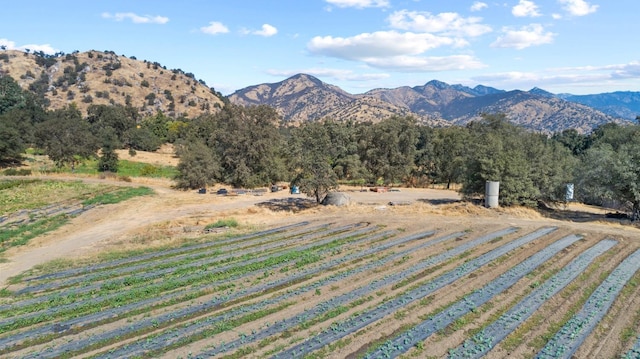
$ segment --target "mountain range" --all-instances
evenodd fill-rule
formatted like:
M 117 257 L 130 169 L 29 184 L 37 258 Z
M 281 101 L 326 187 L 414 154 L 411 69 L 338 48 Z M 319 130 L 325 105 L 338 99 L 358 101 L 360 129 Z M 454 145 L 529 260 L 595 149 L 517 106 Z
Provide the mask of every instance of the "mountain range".
M 295 123 L 326 118 L 360 121 L 377 121 L 393 115 L 414 117 L 423 123 L 438 126 L 455 124 L 460 125 L 480 119 L 482 113 L 504 113 L 510 121 L 535 131 L 550 133 L 572 128 L 585 133 L 605 123 L 627 123 L 635 119 L 636 114 L 640 114 L 640 92 L 621 92 L 582 96 L 566 94 L 556 95 L 538 88 L 527 91 L 507 91 L 480 85 L 473 88 L 457 84 L 451 85 L 434 79 L 422 86 L 374 89 L 361 94 L 352 94 L 307 74 L 297 74 L 280 82 L 255 85 L 238 90 L 229 96 L 230 102 L 242 105 L 268 105 L 276 108 L 286 122 Z
M 286 123 L 293 124 L 325 118 L 376 122 L 392 116 L 412 116 L 422 123 L 434 126 L 462 125 L 480 118 L 482 113 L 504 113 L 510 121 L 535 131 L 550 133 L 572 128 L 585 133 L 605 123 L 630 123 L 640 114 L 640 92 L 618 92 L 588 95 L 554 94 L 538 88 L 527 91 L 507 91 L 480 85 L 473 88 L 457 84 L 451 85 L 434 79 L 421 86 L 374 89 L 361 94 L 352 94 L 307 74 L 298 74 L 279 82 L 254 85 L 236 91 L 226 98 L 191 73 L 178 69 L 169 70 L 158 63 L 117 54 L 112 51 L 90 51 L 65 54 L 47 55 L 41 52 L 30 53 L 13 50 L 0 50 L 0 76 L 10 75 L 22 88 L 32 91 L 47 100 L 50 109 L 56 109 L 74 103 L 84 114 L 92 104 L 119 104 L 135 107 L 142 117 L 151 116 L 160 111 L 170 117 L 195 117 L 203 114 L 216 112 L 228 102 L 244 105 L 268 105 L 274 107 Z

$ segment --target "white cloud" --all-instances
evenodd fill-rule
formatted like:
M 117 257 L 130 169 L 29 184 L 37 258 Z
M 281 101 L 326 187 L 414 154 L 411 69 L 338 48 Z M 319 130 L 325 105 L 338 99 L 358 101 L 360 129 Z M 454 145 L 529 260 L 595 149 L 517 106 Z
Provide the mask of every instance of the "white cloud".
M 484 10 L 482 9 L 488 8 L 488 5 L 486 3 L 478 1 L 477 1 L 475 2 L 474 2 L 470 9 L 470 11 L 474 12 Z
M 436 57 L 402 56 L 398 56 L 387 58 L 378 58 L 364 59 L 369 66 L 384 69 L 402 72 L 432 72 L 458 70 L 480 69 L 487 66 L 472 56 L 466 55 L 452 55 L 454 56 Z
M 640 61 L 636 61 L 628 64 L 620 65 L 614 65 L 612 70 L 611 77 L 615 79 L 640 79 Z
M 472 80 L 501 88 L 512 88 L 529 89 L 536 86 L 550 90 L 556 88 L 561 92 L 566 91 L 565 88 L 575 88 L 580 87 L 584 88 L 586 93 L 600 93 L 608 89 L 617 90 L 632 81 L 640 81 L 640 61 L 636 61 L 625 64 L 618 64 L 602 66 L 588 66 L 553 68 L 545 69 L 534 72 L 525 72 L 515 71 L 489 74 L 473 77 Z
M 380 73 L 366 73 L 362 74 L 356 73 L 350 70 L 333 69 L 323 68 L 307 68 L 309 69 L 297 70 L 268 70 L 267 73 L 276 76 L 284 76 L 289 77 L 301 73 L 303 73 L 318 77 L 331 78 L 342 81 L 369 81 L 385 79 L 390 77 L 390 74 Z
M 59 50 L 54 48 L 49 44 L 29 44 L 25 45 L 17 46 L 15 42 L 1 37 L 0 42 L 0 47 L 4 47 L 8 50 L 15 50 L 26 51 L 27 49 L 32 53 L 41 51 L 46 54 L 52 55 L 59 52 Z
M 15 42 L 9 40 L 4 38 L 0 38 L 0 46 L 3 46 L 7 49 L 11 50 L 16 49 L 16 47 Z
M 102 13 L 102 17 L 106 19 L 112 19 L 116 21 L 124 21 L 126 18 L 137 24 L 145 24 L 149 23 L 158 24 L 165 24 L 169 21 L 168 17 L 161 16 L 139 15 L 130 12 L 124 13 L 117 13 L 113 14 L 106 12 Z
M 52 55 L 60 51 L 54 48 L 49 44 L 29 44 L 27 45 L 22 45 L 17 49 L 24 50 L 28 49 L 32 52 L 42 51 L 46 54 Z
M 389 0 L 324 0 L 330 4 L 342 8 L 352 7 L 362 9 L 362 8 L 377 7 L 389 7 L 390 5 Z
M 532 1 L 528 0 L 520 0 L 518 4 L 512 8 L 512 14 L 517 17 L 536 17 L 541 16 L 538 10 L 538 6 Z
M 420 54 L 428 50 L 447 45 L 458 45 L 458 40 L 447 37 L 442 37 L 425 33 L 401 33 L 394 31 L 382 31 L 371 33 L 365 33 L 355 36 L 347 38 L 327 36 L 323 37 L 315 37 L 308 43 L 307 47 L 309 51 L 315 54 L 328 56 L 351 60 L 358 60 L 376 58 L 383 58 L 404 55 L 415 55 Z
M 261 30 L 255 31 L 251 34 L 267 37 L 273 36 L 277 34 L 278 32 L 277 28 L 269 24 L 263 24 Z
M 530 24 L 532 25 L 522 27 L 518 30 L 510 28 L 503 28 L 504 35 L 499 37 L 495 42 L 491 44 L 492 47 L 507 48 L 514 48 L 520 50 L 532 46 L 547 44 L 553 42 L 555 34 L 551 32 L 546 32 L 541 24 Z
M 558 0 L 558 2 L 564 5 L 563 8 L 567 11 L 574 16 L 584 16 L 597 11 L 599 5 L 591 5 L 587 2 L 583 0 Z
M 433 15 L 428 12 L 421 12 L 403 10 L 392 13 L 387 20 L 393 28 L 418 32 L 441 33 L 447 35 L 476 37 L 492 31 L 491 27 L 481 23 L 482 18 L 476 17 L 471 17 L 465 18 L 456 13 L 441 13 L 437 15 Z
M 218 22 L 212 21 L 214 22 L 210 22 L 208 26 L 202 27 L 201 26 L 200 31 L 206 34 L 213 35 L 225 33 L 228 33 L 229 31 L 228 27 L 221 23 L 222 22 Z

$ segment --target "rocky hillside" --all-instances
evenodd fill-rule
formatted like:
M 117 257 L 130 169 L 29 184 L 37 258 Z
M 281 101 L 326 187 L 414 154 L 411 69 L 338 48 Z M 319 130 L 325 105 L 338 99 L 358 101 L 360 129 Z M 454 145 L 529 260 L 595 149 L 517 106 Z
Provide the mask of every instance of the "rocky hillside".
M 404 102 L 395 101 L 396 106 L 408 108 L 412 112 L 425 116 L 434 116 L 454 124 L 462 124 L 479 119 L 481 113 L 505 113 L 512 122 L 533 130 L 548 133 L 574 128 L 582 132 L 588 132 L 601 124 L 611 122 L 623 122 L 623 120 L 587 106 L 558 98 L 554 96 L 547 96 L 543 90 L 537 89 L 528 92 L 520 91 L 505 91 L 483 86 L 478 86 L 472 89 L 461 85 L 451 85 L 433 80 L 422 86 L 370 91 L 365 94 L 382 99 L 389 98 L 399 98 L 410 99 Z
M 401 107 L 391 101 L 367 95 L 352 95 L 333 85 L 327 84 L 312 76 L 304 74 L 299 74 L 277 83 L 256 85 L 239 90 L 229 96 L 230 102 L 247 106 L 265 104 L 273 107 L 280 113 L 284 121 L 292 124 L 326 118 L 332 118 L 342 120 L 367 121 L 376 122 L 394 115 L 404 116 L 412 115 L 427 124 L 442 124 L 437 121 L 432 121 L 429 117 L 414 113 L 400 101 Z
M 26 53 L 19 51 L 5 50 L 0 52 L 0 72 L 11 76 L 23 87 L 44 96 L 50 104 L 50 109 L 57 109 L 74 102 L 84 114 L 91 104 L 113 104 L 130 105 L 138 109 L 142 116 L 149 116 L 161 111 L 171 117 L 185 116 L 194 117 L 207 112 L 214 112 L 223 106 L 222 96 L 203 82 L 197 80 L 193 74 L 186 73 L 179 69 L 170 70 L 156 62 L 150 62 L 118 55 L 113 52 L 92 51 L 50 56 L 40 53 Z
M 392 89 L 375 89 L 359 95 L 350 94 L 335 86 L 325 83 L 310 75 L 298 74 L 281 82 L 251 86 L 237 91 L 229 97 L 231 102 L 246 105 L 266 104 L 275 107 L 280 113 L 285 121 L 294 122 L 314 120 L 329 117 L 342 120 L 375 121 L 394 115 L 405 116 L 410 115 L 427 124 L 436 125 L 462 124 L 479 119 L 481 113 L 505 113 L 511 121 L 533 130 L 548 133 L 574 128 L 582 132 L 587 132 L 604 123 L 613 122 L 623 123 L 624 119 L 606 114 L 589 106 L 569 101 L 539 89 L 528 91 L 506 91 L 484 86 L 471 88 L 460 85 L 451 85 L 438 81 L 431 81 L 422 86 L 410 87 L 406 86 Z
M 583 104 L 600 110 L 614 117 L 621 117 L 630 120 L 636 120 L 636 116 L 640 115 L 640 92 L 622 91 L 617 92 L 607 93 L 593 95 L 573 95 L 563 96 L 562 98 L 569 101 Z

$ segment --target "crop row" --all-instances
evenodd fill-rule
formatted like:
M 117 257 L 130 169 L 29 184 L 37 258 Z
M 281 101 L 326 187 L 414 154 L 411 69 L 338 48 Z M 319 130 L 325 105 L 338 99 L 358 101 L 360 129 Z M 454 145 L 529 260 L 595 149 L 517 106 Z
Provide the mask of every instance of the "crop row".
M 328 265 L 324 265 L 317 268 L 310 268 L 278 280 L 240 290 L 234 291 L 207 301 L 198 304 L 192 305 L 150 318 L 141 319 L 124 327 L 119 327 L 84 340 L 77 340 L 50 350 L 45 353 L 47 357 L 80 350 L 88 346 L 93 345 L 99 342 L 107 342 L 111 339 L 126 336 L 131 336 L 136 333 L 140 333 L 150 328 L 155 329 L 187 320 L 194 317 L 202 315 L 212 310 L 220 309 L 232 303 L 241 302 L 250 299 L 253 294 L 267 292 L 276 288 L 293 284 L 298 280 L 309 278 L 313 275 L 344 262 L 341 260 L 337 260 Z M 376 235 L 365 238 L 372 241 L 377 240 L 388 235 L 388 231 Z M 43 352 L 40 357 L 45 354 Z
M 15 297 L 10 303 L 6 304 L 0 305 L 0 314 L 8 310 L 15 308 L 24 308 L 42 303 L 49 305 L 59 304 L 61 300 L 66 299 L 70 302 L 74 302 L 79 299 L 77 294 L 83 293 L 87 293 L 86 287 L 90 282 L 89 277 L 94 271 L 99 270 L 95 267 L 106 268 L 110 268 L 122 265 L 123 262 L 128 262 L 134 266 L 133 262 L 152 259 L 160 262 L 171 261 L 166 256 L 171 254 L 168 252 L 179 253 L 187 251 L 192 251 L 207 247 L 229 244 L 235 242 L 244 243 L 249 246 L 264 237 L 270 240 L 287 239 L 287 235 L 273 237 L 275 233 L 288 232 L 290 228 L 294 228 L 308 223 L 304 222 L 291 226 L 281 227 L 274 229 L 244 236 L 230 238 L 228 239 L 211 241 L 170 250 L 159 251 L 162 255 L 154 252 L 132 257 L 136 259 L 126 258 L 88 266 L 86 273 L 82 271 L 82 267 L 69 269 L 51 273 L 36 278 L 50 278 L 48 277 L 58 278 L 57 273 L 65 273 L 64 277 L 71 273 L 80 272 L 82 280 L 73 288 L 61 288 L 62 295 L 54 292 L 49 292 L 39 296 L 27 295 L 25 299 L 20 299 L 20 293 L 32 291 L 28 289 L 19 290 L 14 293 Z M 27 281 L 36 280 L 35 277 L 27 279 Z M 214 256 L 216 252 L 207 252 Z M 89 296 L 95 293 L 89 292 Z
M 158 307 L 153 303 L 164 302 L 170 304 L 176 301 L 176 296 L 189 297 L 188 293 L 180 292 L 169 294 L 167 299 L 153 294 L 162 290 L 154 291 L 148 286 L 141 292 L 136 292 L 132 290 L 125 291 L 122 295 L 132 299 L 133 303 L 127 304 L 120 300 L 113 302 L 106 302 L 96 297 L 97 303 L 90 303 L 89 307 L 98 311 L 61 322 L 52 327 L 39 327 L 8 337 L 0 338 L 0 346 L 18 342 L 27 339 L 32 340 L 40 336 L 53 333 L 63 334 L 70 327 L 87 326 L 139 310 L 144 310 L 153 306 Z M 310 250 L 323 251 L 325 247 L 335 248 L 335 243 L 349 243 L 348 238 L 356 238 L 377 228 L 370 227 L 343 234 L 305 245 L 281 254 L 268 255 L 266 260 L 260 261 L 250 260 L 237 265 L 232 265 L 219 267 L 214 270 L 200 273 L 199 282 L 206 282 L 206 288 L 229 288 L 229 281 L 234 280 L 263 271 L 298 258 L 302 258 Z M 42 311 L 41 316 L 49 321 L 54 316 L 56 309 L 50 308 Z M 266 289 L 264 285 L 244 291 L 260 292 Z M 188 285 L 194 283 L 194 278 L 181 281 Z M 372 238 L 362 237 L 357 242 L 373 240 Z M 171 283 L 163 280 L 160 285 L 166 286 Z M 175 288 L 185 287 L 176 283 Z M 216 274 L 224 274 L 216 280 Z M 78 313 L 77 308 L 72 313 Z M 139 299 L 149 298 L 147 301 Z M 232 277 L 228 274 L 237 274 Z M 114 306 L 108 310 L 108 306 Z M 294 275 L 287 278 L 294 278 Z
M 207 261 L 206 265 L 202 263 L 198 266 L 188 266 L 189 271 L 181 271 L 179 266 L 162 272 L 164 276 L 151 272 L 146 271 L 121 279 L 109 281 L 105 283 L 94 283 L 73 288 L 64 289 L 63 296 L 55 293 L 19 301 L 3 308 L 11 310 L 12 317 L 16 315 L 16 310 L 22 313 L 28 313 L 48 308 L 53 303 L 60 305 L 72 303 L 79 304 L 84 298 L 95 303 L 97 295 L 99 300 L 118 298 L 123 298 L 123 289 L 129 292 L 140 291 L 136 295 L 137 299 L 157 292 L 199 283 L 206 279 L 209 283 L 218 277 L 248 266 L 252 264 L 276 260 L 287 261 L 292 260 L 303 255 L 303 251 L 311 247 L 318 247 L 334 241 L 354 237 L 377 229 L 373 227 L 366 227 L 354 232 L 344 232 L 354 227 L 340 227 L 339 236 L 327 236 L 324 240 L 297 247 L 298 252 L 289 251 L 288 258 L 283 258 L 282 254 L 266 252 L 255 248 L 249 251 L 244 251 L 213 258 Z M 297 244 L 296 239 L 291 239 L 289 244 Z M 203 277 L 203 272 L 207 273 Z
M 623 358 L 625 359 L 629 359 L 640 358 L 640 337 L 638 337 L 635 342 L 633 347 L 626 353 L 624 354 Z
M 519 247 L 554 231 L 556 228 L 543 228 L 505 244 L 447 272 L 398 296 L 394 299 L 381 304 L 374 308 L 357 314 L 342 322 L 336 322 L 319 334 L 303 342 L 280 353 L 275 357 L 284 357 L 301 356 L 323 347 L 360 329 L 420 299 L 425 297 L 446 286 L 486 264 Z M 443 256 L 448 253 L 444 253 L 435 257 Z M 459 247 L 448 252 L 459 249 Z
M 161 250 L 114 260 L 106 261 L 101 263 L 63 270 L 45 274 L 23 278 L 24 282 L 38 281 L 48 279 L 52 279 L 70 277 L 78 275 L 82 275 L 116 267 L 163 257 L 171 256 L 183 253 L 224 245 L 235 242 L 241 242 L 256 238 L 261 238 L 280 233 L 291 233 L 291 229 L 307 226 L 310 223 L 306 221 L 256 232 L 241 236 L 235 236 L 230 238 L 193 244 L 176 248 Z M 313 228 L 324 228 L 329 225 L 323 224 Z M 310 231 L 310 229 L 306 228 L 302 231 Z
M 221 314 L 212 316 L 205 319 L 185 324 L 175 329 L 171 329 L 159 335 L 145 338 L 116 350 L 111 351 L 102 357 L 117 357 L 137 355 L 144 351 L 155 350 L 174 345 L 178 342 L 185 341 L 202 334 L 202 332 L 221 323 L 228 323 L 242 316 L 247 316 L 262 310 L 268 306 L 282 303 L 295 297 L 335 282 L 340 282 L 361 273 L 373 270 L 381 266 L 403 257 L 412 252 L 443 241 L 458 237 L 463 233 L 459 232 L 433 240 L 368 263 L 365 265 L 342 271 L 295 289 L 257 303 L 240 307 Z M 325 271 L 342 264 L 355 261 L 373 255 L 389 248 L 432 236 L 434 232 L 430 231 L 397 239 L 339 259 L 333 260 L 317 269 L 319 271 Z M 275 324 L 270 328 L 276 328 Z M 165 318 L 159 318 L 161 321 Z
M 617 242 L 613 240 L 603 240 L 591 247 L 534 290 L 530 294 L 507 311 L 495 321 L 467 340 L 458 347 L 449 351 L 449 358 L 479 358 L 483 356 L 526 320 L 550 298 L 564 288 L 582 273 L 594 259 L 613 247 Z
M 147 282 L 156 277 L 162 277 L 168 273 L 187 271 L 191 268 L 196 268 L 214 263 L 241 257 L 248 254 L 260 253 L 298 243 L 298 242 L 331 235 L 335 233 L 346 232 L 354 228 L 363 226 L 363 224 L 354 224 L 325 231 L 315 229 L 306 236 L 295 235 L 288 235 L 284 238 L 275 238 L 268 237 L 249 242 L 245 241 L 230 244 L 226 243 L 206 248 L 198 247 L 196 252 L 192 250 L 188 253 L 170 257 L 155 258 L 153 262 L 147 262 L 129 265 L 125 267 L 119 267 L 97 273 L 88 273 L 61 281 L 53 281 L 26 287 L 16 292 L 18 295 L 68 287 L 80 283 L 93 283 L 89 286 L 85 286 L 82 290 L 89 291 L 101 287 L 101 282 L 132 274 L 136 276 L 138 280 Z M 224 244 L 224 252 L 219 248 Z
M 203 246 L 162 254 L 157 252 L 106 263 L 93 271 L 68 270 L 64 275 L 48 274 L 37 279 L 29 278 L 32 287 L 47 284 L 42 295 L 30 298 L 37 290 L 24 294 L 9 306 L 36 300 L 33 313 L 20 312 L 14 307 L 4 313 L 10 317 L 0 320 L 0 355 L 33 358 L 88 356 L 95 358 L 142 358 L 185 355 L 187 346 L 195 353 L 188 356 L 202 358 L 224 355 L 235 358 L 247 356 L 284 357 L 322 356 L 330 349 L 351 341 L 347 337 L 393 315 L 400 321 L 403 312 L 466 277 L 470 278 L 494 261 L 501 261 L 516 253 L 521 258 L 529 244 L 556 231 L 554 227 L 540 228 L 513 239 L 503 240 L 517 232 L 518 228 L 507 228 L 474 238 L 462 232 L 445 234 L 432 238 L 437 233 L 431 230 L 399 237 L 399 231 L 359 224 L 337 227 L 304 223 L 275 232 L 228 239 L 198 244 Z M 429 319 L 417 324 L 407 322 L 383 344 L 371 344 L 369 357 L 395 357 L 420 344 L 429 337 L 503 293 L 528 274 L 582 237 L 570 235 L 537 247 L 539 251 L 472 292 L 461 287 L 464 296 L 431 313 Z M 586 250 L 510 308 L 497 320 L 458 347 L 449 351 L 450 357 L 481 357 L 584 271 L 596 258 L 617 244 L 612 240 L 602 240 Z M 83 281 L 104 281 L 87 292 Z M 65 291 L 81 293 L 65 297 Z M 21 329 L 10 325 L 23 322 Z M 440 248 L 434 251 L 427 249 L 436 245 Z M 309 339 L 300 339 L 305 332 Z
M 637 250 L 620 263 L 590 296 L 579 312 L 570 319 L 545 346 L 537 355 L 536 358 L 571 358 L 572 356 L 582 343 L 604 316 L 613 303 L 624 286 L 640 267 L 640 250 Z
M 235 291 L 199 305 L 191 305 L 186 312 L 173 311 L 167 315 L 166 321 L 171 323 L 191 317 L 198 313 L 205 313 L 210 310 L 223 307 L 227 303 L 249 297 L 250 295 L 278 288 L 287 287 L 297 282 L 309 279 L 314 275 L 327 270 L 334 266 L 341 266 L 349 259 L 354 260 L 373 255 L 377 251 L 389 248 L 393 245 L 407 241 L 422 238 L 434 233 L 428 232 L 417 236 L 410 236 L 405 239 L 387 242 L 375 246 L 370 249 L 348 255 L 344 258 L 333 260 L 327 264 L 301 272 L 295 275 L 290 275 L 285 278 L 242 290 Z M 128 325 L 126 330 L 117 329 L 100 338 L 93 337 L 86 343 L 118 337 L 142 330 L 148 327 L 162 325 L 163 318 L 155 317 Z M 126 313 L 126 308 L 123 314 L 106 311 L 96 314 L 102 317 L 86 317 L 83 325 L 72 321 L 58 323 L 50 329 L 49 334 L 56 331 L 61 331 L 60 335 L 66 334 L 69 329 L 81 327 L 85 329 L 84 325 L 89 325 L 93 322 L 99 322 L 102 318 L 121 317 Z M 62 353 L 72 349 L 71 347 L 80 348 L 74 344 L 82 344 L 75 340 L 72 344 L 60 347 Z M 515 229 L 507 229 L 487 238 L 487 240 L 513 231 Z M 359 240 L 367 243 L 377 241 L 375 237 L 370 236 Z M 32 338 L 35 333 L 28 330 L 21 339 Z M 342 280 L 337 276 L 334 280 Z
M 405 352 L 418 343 L 423 341 L 438 331 L 444 329 L 458 319 L 482 305 L 509 288 L 526 275 L 561 251 L 581 238 L 580 236 L 570 235 L 549 245 L 510 269 L 483 287 L 471 293 L 447 308 L 385 343 L 370 354 L 368 358 L 385 358 L 397 356 Z

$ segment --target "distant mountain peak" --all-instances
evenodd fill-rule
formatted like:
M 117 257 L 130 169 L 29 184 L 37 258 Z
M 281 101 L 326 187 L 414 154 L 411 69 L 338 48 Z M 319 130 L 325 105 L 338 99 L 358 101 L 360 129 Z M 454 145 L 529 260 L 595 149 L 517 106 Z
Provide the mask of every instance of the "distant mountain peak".
M 437 80 L 431 80 L 424 85 L 427 86 L 431 86 L 441 90 L 446 89 L 451 87 L 452 86 L 444 82 Z
M 285 81 L 309 81 L 319 85 L 324 84 L 321 80 L 316 77 L 315 76 L 303 73 L 299 73 L 297 74 L 292 76 L 284 80 Z
M 556 95 L 552 93 L 538 87 L 535 87 L 528 91 L 531 94 L 533 94 L 546 97 L 553 98 L 557 97 Z

